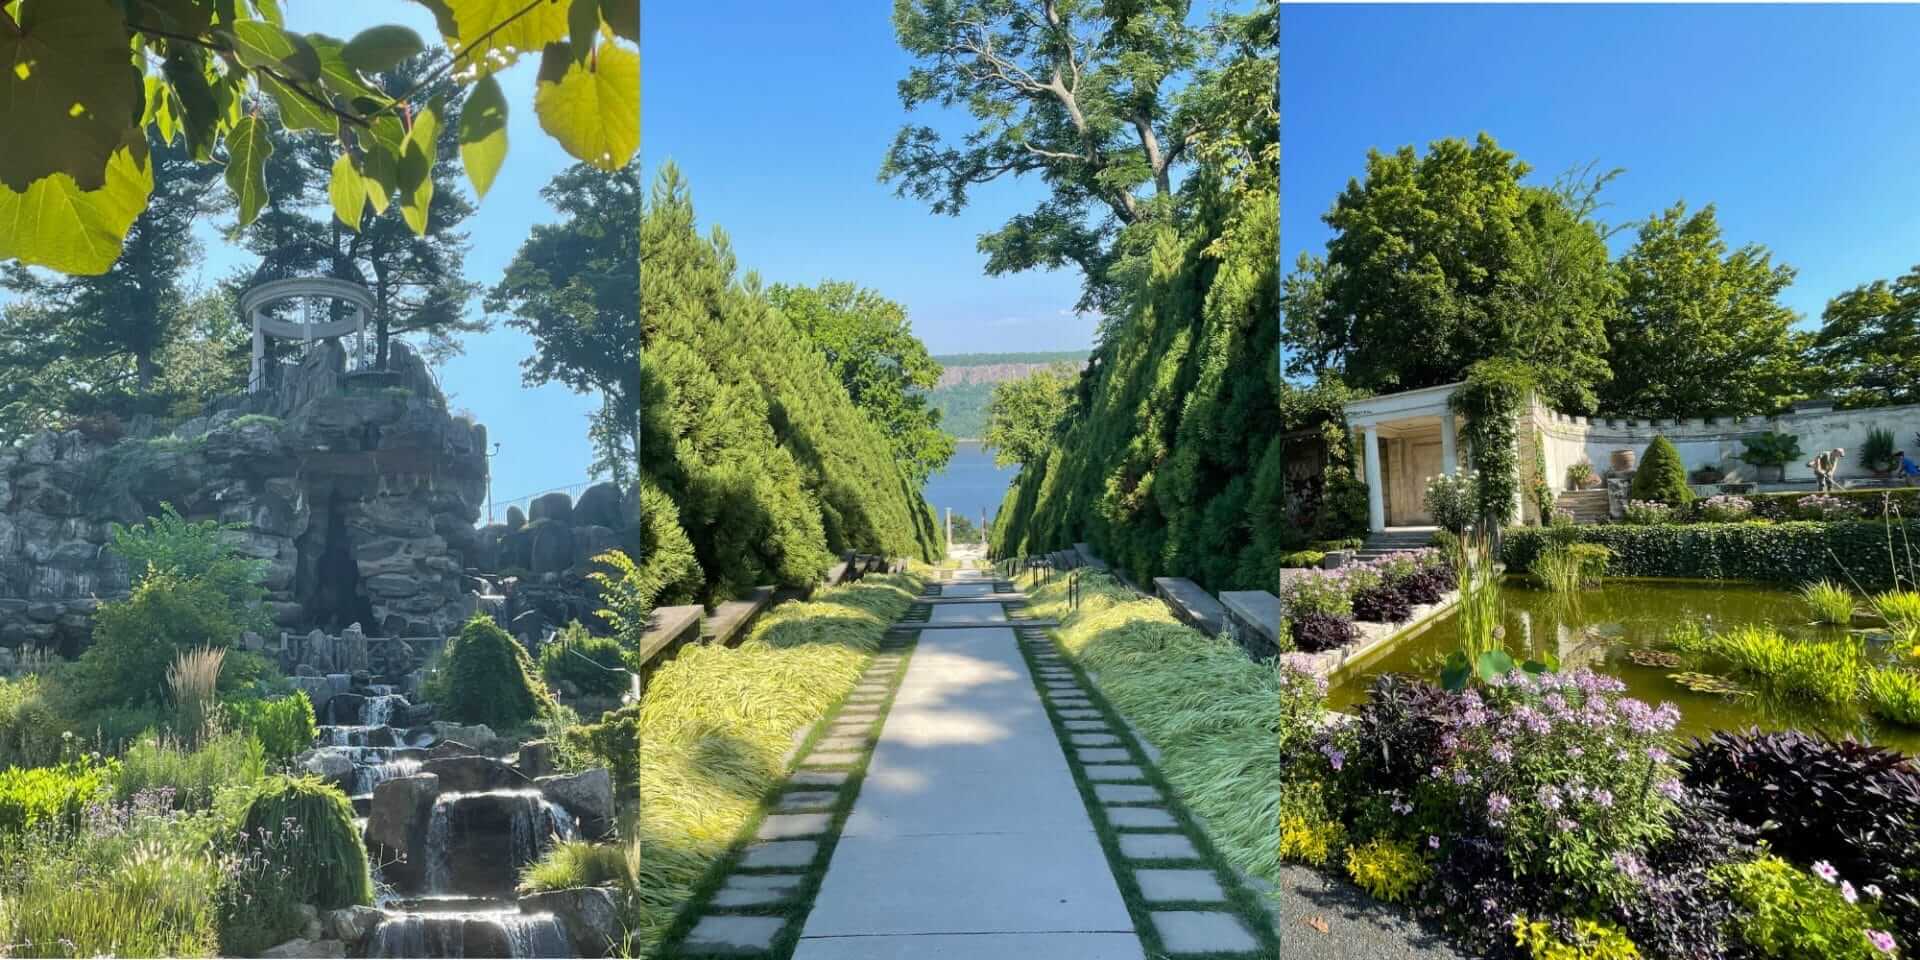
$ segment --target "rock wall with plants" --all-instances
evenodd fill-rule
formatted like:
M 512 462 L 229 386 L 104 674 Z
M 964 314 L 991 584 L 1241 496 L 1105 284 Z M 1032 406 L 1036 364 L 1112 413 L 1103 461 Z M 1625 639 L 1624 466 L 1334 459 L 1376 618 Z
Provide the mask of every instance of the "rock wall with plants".
M 134 525 L 171 507 L 187 520 L 217 520 L 233 525 L 226 535 L 244 555 L 267 562 L 263 584 L 274 620 L 283 627 L 336 629 L 358 622 L 369 635 L 442 635 L 473 614 L 476 602 L 462 575 L 476 558 L 475 527 L 487 482 L 485 427 L 450 412 L 428 369 L 404 344 L 395 344 L 389 371 L 347 374 L 342 350 L 323 343 L 273 392 L 217 398 L 202 415 L 163 432 L 147 424 L 89 423 L 82 429 L 41 433 L 0 451 L 0 659 L 25 646 L 55 646 L 70 657 L 88 642 L 99 601 L 128 596 L 131 584 L 126 562 L 107 549 L 115 525 Z

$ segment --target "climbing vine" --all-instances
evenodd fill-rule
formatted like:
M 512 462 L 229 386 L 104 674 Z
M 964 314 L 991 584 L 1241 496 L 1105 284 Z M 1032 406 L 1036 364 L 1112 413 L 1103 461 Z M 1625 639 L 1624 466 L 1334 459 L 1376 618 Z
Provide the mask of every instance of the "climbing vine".
M 1492 358 L 1478 362 L 1469 371 L 1465 383 L 1450 397 L 1450 406 L 1463 422 L 1463 431 L 1470 447 L 1469 463 L 1478 477 L 1479 513 L 1484 523 L 1495 528 L 1511 521 L 1520 481 L 1516 450 L 1517 426 L 1520 413 L 1533 389 L 1534 379 L 1530 370 L 1520 363 L 1502 358 Z
M 1551 522 L 1555 500 L 1548 478 L 1546 459 L 1544 453 L 1545 439 L 1543 430 L 1535 429 L 1534 434 L 1532 488 L 1540 523 L 1545 526 Z

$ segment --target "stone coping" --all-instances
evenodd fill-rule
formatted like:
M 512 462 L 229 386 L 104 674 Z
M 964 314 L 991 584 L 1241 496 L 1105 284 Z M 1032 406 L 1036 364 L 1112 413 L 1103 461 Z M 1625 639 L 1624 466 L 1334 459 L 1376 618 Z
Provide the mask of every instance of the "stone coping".
M 1223 605 L 1198 584 L 1187 578 L 1167 577 L 1155 577 L 1153 581 L 1156 596 L 1166 603 L 1179 619 L 1210 637 L 1218 636 L 1227 623 L 1227 610 Z
M 705 611 L 702 606 L 696 604 L 655 608 L 649 620 L 649 624 L 640 641 L 639 658 L 643 665 L 680 641 L 698 637 Z
M 771 586 L 758 586 L 744 599 L 725 602 L 717 606 L 713 615 L 702 622 L 701 637 L 708 642 L 731 646 L 744 639 L 747 629 L 758 615 L 773 604 L 775 588 Z

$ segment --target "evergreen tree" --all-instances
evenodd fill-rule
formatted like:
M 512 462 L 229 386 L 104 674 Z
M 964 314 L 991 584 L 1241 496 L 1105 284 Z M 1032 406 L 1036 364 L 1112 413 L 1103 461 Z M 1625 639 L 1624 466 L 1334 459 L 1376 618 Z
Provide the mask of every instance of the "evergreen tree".
M 0 282 L 23 299 L 0 314 L 0 414 L 14 433 L 43 426 L 61 414 L 165 412 L 171 400 L 157 392 L 161 354 L 186 322 L 191 296 L 181 283 L 201 257 L 201 246 L 191 233 L 194 222 L 217 207 L 220 198 L 211 188 L 220 175 L 217 167 L 196 162 L 184 146 L 161 142 L 156 134 L 149 145 L 155 184 L 149 205 L 132 223 L 121 255 L 105 273 L 91 276 L 66 276 L 31 270 L 17 262 L 9 263 Z
M 824 357 L 772 305 L 754 277 L 738 280 L 733 254 L 722 230 L 701 237 L 688 191 L 676 168 L 666 165 L 641 211 L 641 452 L 642 481 L 657 484 L 675 503 L 710 600 L 724 599 L 763 583 L 805 587 L 818 582 L 838 553 L 850 550 L 933 560 L 942 550 L 931 512 L 894 456 L 888 437 L 850 399 Z
M 1791 330 L 1796 314 L 1777 299 L 1795 277 L 1792 267 L 1773 264 L 1766 248 L 1755 243 L 1729 252 L 1710 204 L 1689 216 L 1683 202 L 1642 224 L 1637 242 L 1617 262 L 1622 291 L 1619 314 L 1608 324 L 1609 360 L 1617 370 L 1632 372 L 1602 386 L 1600 408 L 1610 414 L 1657 418 L 1769 414 L 1804 396 L 1806 337 Z
M 522 362 L 523 381 L 529 385 L 560 382 L 580 392 L 597 392 L 603 400 L 591 433 L 598 454 L 594 468 L 625 487 L 632 479 L 639 424 L 640 334 L 638 291 L 641 192 L 637 164 L 609 173 L 581 164 L 560 174 L 542 190 L 542 196 L 567 218 L 559 224 L 535 226 L 485 303 L 490 311 L 510 311 L 508 324 L 532 336 L 536 353 Z
M 813 287 L 775 285 L 767 292 L 772 303 L 795 327 L 821 350 L 855 404 L 862 408 L 890 438 L 896 454 L 917 486 L 946 465 L 955 450 L 953 438 L 941 430 L 939 412 L 931 408 L 924 393 L 938 382 L 941 370 L 912 331 L 903 306 L 872 291 L 847 282 L 827 281 Z
M 1637 467 L 1630 486 L 1630 497 L 1636 500 L 1657 501 L 1676 507 L 1684 507 L 1694 500 L 1684 463 L 1676 447 L 1665 436 L 1656 436 L 1646 449 Z

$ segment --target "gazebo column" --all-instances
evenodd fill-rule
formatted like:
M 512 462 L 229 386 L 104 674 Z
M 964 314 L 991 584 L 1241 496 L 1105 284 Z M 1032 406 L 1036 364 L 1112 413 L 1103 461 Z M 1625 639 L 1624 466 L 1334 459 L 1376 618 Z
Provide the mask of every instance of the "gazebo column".
M 1376 425 L 1369 424 L 1364 427 L 1363 455 L 1364 459 L 1364 474 L 1368 492 L 1369 521 L 1371 531 L 1384 531 L 1386 524 L 1383 494 L 1380 445 Z
M 1457 434 L 1455 415 L 1448 411 L 1441 416 L 1441 445 L 1443 474 L 1452 475 L 1458 473 Z
M 263 386 L 265 355 L 265 337 L 257 316 L 250 315 L 253 327 L 252 336 L 251 367 L 249 385 L 249 392 L 259 391 Z

